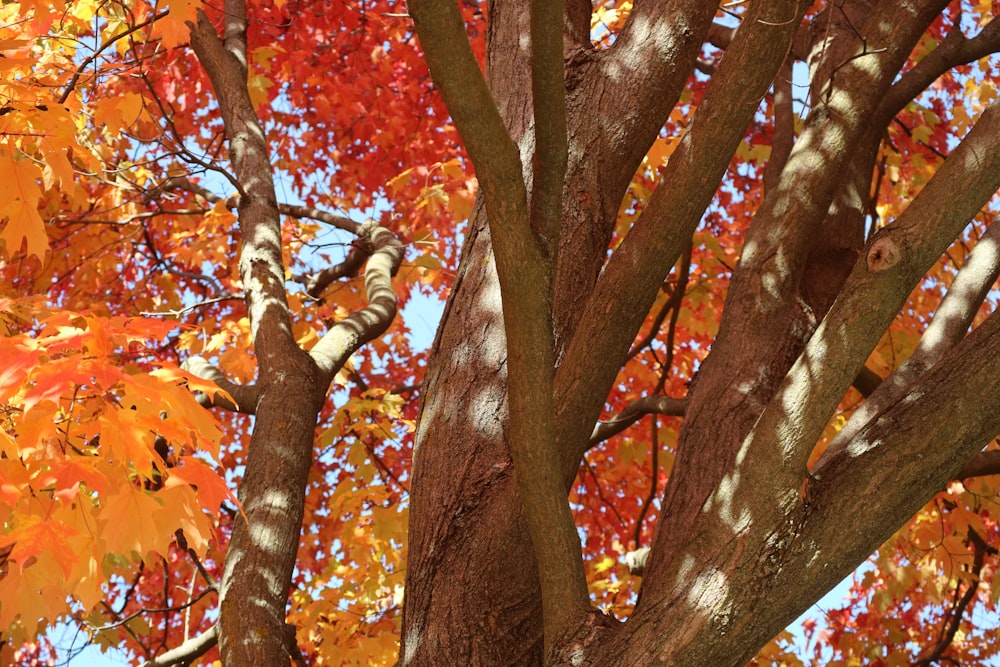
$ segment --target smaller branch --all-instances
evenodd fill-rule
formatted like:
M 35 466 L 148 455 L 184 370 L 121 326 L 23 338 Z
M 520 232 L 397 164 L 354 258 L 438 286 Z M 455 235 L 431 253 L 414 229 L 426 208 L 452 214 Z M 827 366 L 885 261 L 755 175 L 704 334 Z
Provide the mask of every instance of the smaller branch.
M 187 163 L 196 165 L 207 171 L 214 171 L 224 177 L 235 188 L 242 193 L 243 189 L 239 180 L 227 170 L 219 166 L 213 161 L 208 161 L 197 155 L 188 148 L 184 141 L 184 137 L 174 122 L 175 113 L 172 107 L 168 109 L 169 103 L 165 103 L 160 97 L 145 71 L 140 71 L 138 75 L 148 89 L 150 96 L 156 104 L 166 127 L 176 146 L 176 154 Z M 128 137 L 140 142 L 138 137 Z
M 947 625 L 942 628 L 942 634 L 929 655 L 917 661 L 915 665 L 931 665 L 944 659 L 944 653 L 952 643 L 959 628 L 965 612 L 975 597 L 986 555 L 998 553 L 996 549 L 988 544 L 971 526 L 968 530 L 968 542 L 973 548 L 973 562 L 970 572 L 971 578 L 963 595 L 956 601 L 950 613 Z M 956 598 L 958 592 L 961 581 L 956 584 Z
M 204 588 L 198 595 L 186 602 L 180 605 L 170 607 L 158 608 L 143 608 L 124 616 L 116 615 L 118 617 L 115 622 L 104 625 L 99 627 L 93 628 L 93 632 L 102 632 L 121 627 L 127 627 L 127 623 L 131 620 L 144 614 L 153 613 L 160 613 L 167 614 L 178 611 L 184 610 L 194 605 L 207 595 L 216 592 L 214 588 Z
M 716 65 L 710 62 L 700 58 L 698 58 L 695 62 L 694 66 L 696 70 L 706 75 L 711 76 L 715 73 L 716 69 Z
M 692 243 L 688 243 L 688 249 L 682 259 L 680 275 L 678 279 L 677 290 L 682 294 L 678 299 L 678 305 L 672 310 L 668 326 L 666 344 L 666 358 L 662 364 L 660 377 L 654 390 L 655 395 L 663 392 L 668 375 L 672 367 L 675 353 L 675 347 L 676 329 L 680 313 L 680 303 L 687 290 L 687 286 L 690 275 L 690 270 Z
M 202 357 L 196 355 L 189 358 L 182 363 L 181 368 L 200 378 L 213 382 L 221 389 L 231 396 L 235 404 L 224 397 L 217 394 L 209 396 L 201 392 L 195 392 L 197 401 L 205 407 L 218 407 L 231 411 L 246 414 L 255 414 L 260 392 L 257 384 L 243 385 L 231 382 L 221 371 Z
M 793 71 L 794 57 L 790 52 L 774 78 L 772 102 L 774 127 L 771 154 L 763 174 L 764 191 L 767 193 L 776 188 L 795 142 L 795 115 L 793 107 Z
M 584 460 L 581 472 L 585 472 L 589 474 L 593 482 L 596 493 L 601 502 L 607 510 L 613 514 L 620 525 L 624 525 L 625 521 L 618 510 L 614 503 L 606 496 L 602 487 L 601 481 L 594 469 L 594 465 L 591 461 Z
M 659 451 L 660 445 L 659 441 L 658 420 L 655 415 L 651 421 L 651 478 L 649 491 L 645 498 L 636 521 L 633 541 L 636 547 L 639 548 L 643 524 L 649 508 L 656 494 L 657 489 L 659 462 Z
M 904 132 L 915 144 L 924 148 L 930 151 L 942 159 L 947 159 L 948 156 L 943 152 L 927 143 L 920 142 L 913 138 L 913 130 L 905 124 L 898 118 L 893 118 L 892 122 L 902 128 Z
M 308 295 L 315 299 L 319 299 L 328 286 L 335 281 L 345 277 L 355 277 L 373 252 L 374 248 L 367 237 L 359 237 L 352 245 L 352 249 L 343 261 L 314 274 L 297 274 L 292 277 L 293 281 L 305 285 Z
M 186 307 L 180 309 L 164 311 L 141 311 L 139 314 L 145 317 L 166 317 L 179 318 L 183 315 L 193 310 L 217 303 L 233 300 L 243 301 L 245 295 L 239 294 L 230 294 L 228 295 L 204 300 Z
M 297 218 L 306 218 L 319 221 L 356 235 L 361 234 L 363 225 L 349 218 L 311 207 L 279 203 L 278 208 L 279 212 L 285 215 Z
M 727 26 L 714 22 L 710 25 L 707 37 L 708 42 L 720 49 L 724 50 L 729 47 L 736 32 L 737 28 Z
M 649 332 L 642 340 L 634 345 L 627 355 L 627 359 L 631 359 L 652 343 L 658 335 L 667 314 L 673 311 L 671 323 L 675 324 L 689 281 L 693 243 L 689 243 L 682 254 L 680 270 L 673 290 L 654 320 Z M 667 345 L 672 351 L 672 341 Z
M 1000 50 L 1000 19 L 994 18 L 972 39 L 966 38 L 959 27 L 955 26 L 940 44 L 895 83 L 883 99 L 876 115 L 875 125 L 885 124 L 920 93 L 948 70 L 962 64 L 969 63 Z
M 347 217 L 312 207 L 279 203 L 278 209 L 281 214 L 301 219 L 306 218 L 321 222 L 356 235 L 360 235 L 363 225 Z M 157 190 L 168 190 L 173 189 L 185 191 L 200 196 L 208 202 L 214 204 L 224 199 L 200 185 L 186 178 L 180 177 L 172 177 L 164 181 Z M 225 199 L 226 208 L 233 209 L 238 208 L 241 196 L 237 194 Z
M 594 428 L 588 449 L 605 440 L 623 431 L 647 414 L 659 414 L 680 417 L 684 415 L 688 401 L 686 397 L 680 399 L 656 395 L 658 396 L 648 396 L 635 400 L 613 418 L 605 422 L 601 422 Z
M 142 667 L 163 667 L 178 664 L 189 664 L 206 653 L 218 643 L 218 625 L 213 625 L 209 630 L 184 642 L 180 645 L 144 663 Z
M 307 667 L 307 663 L 298 645 L 296 637 L 297 628 L 294 624 L 288 623 L 284 627 L 285 633 L 285 646 L 290 658 L 296 667 Z
M 208 586 L 210 590 L 218 591 L 218 585 L 214 578 L 206 569 L 194 549 L 189 546 L 182 529 L 178 529 L 175 534 L 178 547 L 184 551 L 189 556 Z
M 852 384 L 855 389 L 861 393 L 864 398 L 867 398 L 879 387 L 883 380 L 876 372 L 865 366 L 859 372 Z
M 99 57 L 101 53 L 123 37 L 126 37 L 139 30 L 165 17 L 169 14 L 169 10 L 165 10 L 155 15 L 144 21 L 129 27 L 128 29 L 119 34 L 110 37 L 103 43 L 91 54 L 86 58 L 81 61 L 77 68 L 64 89 L 58 100 L 60 104 L 65 103 L 71 93 L 75 88 L 83 74 L 92 63 Z

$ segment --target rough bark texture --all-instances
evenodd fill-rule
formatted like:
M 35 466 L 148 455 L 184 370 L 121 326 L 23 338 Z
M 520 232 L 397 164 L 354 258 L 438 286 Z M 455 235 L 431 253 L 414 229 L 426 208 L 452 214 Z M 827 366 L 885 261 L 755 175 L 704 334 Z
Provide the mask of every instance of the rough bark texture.
M 243 509 L 235 520 L 221 582 L 219 623 L 216 634 L 223 664 L 239 667 L 286 664 L 299 652 L 285 622 L 288 594 L 299 544 L 307 479 L 311 464 L 316 423 L 333 376 L 359 346 L 384 332 L 395 315 L 397 302 L 390 283 L 402 257 L 402 247 L 391 232 L 370 223 L 356 230 L 367 259 L 365 277 L 368 306 L 337 323 L 308 353 L 299 347 L 293 335 L 287 301 L 281 243 L 280 206 L 276 199 L 266 138 L 247 91 L 246 4 L 240 0 L 226 0 L 222 39 L 206 15 L 199 10 L 197 24 L 190 24 L 192 47 L 208 74 L 218 98 L 236 178 L 241 188 L 238 209 L 243 246 L 239 264 L 259 367 L 258 380 L 252 389 L 227 382 L 222 372 L 196 357 L 187 364 L 189 369 L 231 390 L 237 405 L 221 400 L 215 405 L 257 415 L 238 496 Z
M 940 0 L 882 3 L 858 0 L 835 3 L 803 25 L 804 2 L 750 3 L 691 125 L 640 218 L 607 260 L 616 211 L 629 181 L 678 96 L 710 31 L 713 3 L 639 1 L 613 47 L 598 53 L 581 38 L 582 7 L 570 2 L 565 71 L 569 147 L 552 315 L 555 345 L 554 405 L 565 486 L 574 476 L 610 387 L 664 278 L 697 225 L 758 103 L 776 75 L 788 76 L 790 54 L 810 63 L 811 113 L 796 138 L 788 108 L 777 109 L 779 149 L 766 177 L 766 198 L 754 219 L 728 297 L 718 337 L 691 393 L 637 610 L 621 625 L 594 612 L 555 644 L 543 635 L 542 608 L 535 555 L 510 455 L 505 317 L 516 310 L 518 294 L 501 296 L 484 206 L 473 211 L 459 273 L 432 351 L 415 447 L 401 664 L 739 665 L 850 571 L 962 468 L 1000 428 L 1000 396 L 986 378 L 998 369 L 996 315 L 965 341 L 935 356 L 936 367 L 908 380 L 908 398 L 882 407 L 811 475 L 805 465 L 820 432 L 892 317 L 929 266 L 1000 185 L 998 109 L 990 110 L 907 212 L 865 244 L 865 224 L 875 157 L 886 126 L 907 101 L 946 69 L 998 47 L 993 23 L 973 40 L 951 40 L 902 77 L 897 77 L 912 49 L 947 3 Z M 526 2 L 493 0 L 489 5 L 488 78 L 495 106 L 520 153 L 526 187 L 530 195 L 534 145 Z M 456 39 L 420 22 L 420 0 L 413 7 L 421 40 Z M 934 449 L 932 434 L 945 432 L 952 447 Z M 789 105 L 787 84 L 775 87 L 779 105 Z M 945 204 L 937 197 L 962 191 Z

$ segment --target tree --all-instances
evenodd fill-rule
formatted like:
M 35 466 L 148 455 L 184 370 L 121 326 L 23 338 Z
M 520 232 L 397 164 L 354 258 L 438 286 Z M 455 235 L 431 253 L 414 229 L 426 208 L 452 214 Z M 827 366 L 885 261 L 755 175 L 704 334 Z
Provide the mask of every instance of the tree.
M 1000 180 L 1000 115 L 987 82 L 973 129 L 946 90 L 957 92 L 954 72 L 999 47 L 991 6 L 941 2 L 748 3 L 732 30 L 712 21 L 721 10 L 702 2 L 636 2 L 606 49 L 593 49 L 590 3 L 492 3 L 485 79 L 463 38 L 462 18 L 452 3 L 416 0 L 409 5 L 431 70 L 475 166 L 483 201 L 473 214 L 459 271 L 425 382 L 424 407 L 416 439 L 401 664 L 661 664 L 700 665 L 741 664 L 872 552 L 976 458 L 1000 429 L 996 409 L 996 315 L 965 336 L 997 274 L 996 249 L 983 227 Z M 635 610 L 623 624 L 593 608 L 566 494 L 596 439 L 594 428 L 611 394 L 627 393 L 636 336 L 653 336 L 672 308 L 673 316 L 654 392 L 632 404 L 634 412 L 684 413 Z M 674 329 L 694 262 L 704 272 L 712 254 L 690 255 L 701 219 L 746 230 L 732 280 L 709 283 L 726 294 L 719 329 L 702 364 L 674 371 Z M 864 365 L 893 327 L 915 333 L 897 314 L 913 307 L 910 295 L 927 275 L 933 286 L 952 285 L 920 343 L 859 407 L 847 391 L 868 378 Z M 951 245 L 967 239 L 984 240 L 985 270 L 970 256 L 954 281 L 933 269 Z M 661 140 L 654 190 L 634 216 L 626 193 L 636 169 Z M 799 125 L 794 110 L 793 63 L 809 64 L 808 112 Z M 930 171 L 889 177 L 902 139 L 915 150 L 902 163 Z M 690 382 L 680 400 L 650 401 L 670 380 Z M 771 145 L 766 161 L 739 150 L 749 128 L 751 145 Z M 706 40 L 726 51 L 716 64 L 699 64 Z M 711 72 L 707 85 L 693 93 L 687 87 L 696 68 Z M 931 85 L 942 91 L 925 111 L 913 100 Z M 827 443 L 822 436 L 840 405 L 841 430 Z M 660 289 L 679 260 L 677 278 Z
M 123 646 L 147 665 L 185 663 L 214 648 L 226 664 L 276 664 L 297 655 L 296 627 L 312 663 L 381 660 L 395 651 L 393 610 L 400 604 L 406 456 L 394 442 L 409 424 L 402 402 L 420 369 L 400 326 L 388 331 L 398 306 L 390 278 L 400 269 L 404 241 L 418 243 L 452 214 L 440 202 L 468 198 L 463 182 L 442 183 L 442 174 L 461 173 L 439 103 L 430 98 L 413 36 L 395 4 L 329 7 L 324 3 L 268 3 L 248 12 L 244 2 L 210 6 L 75 2 L 50 5 L 8 3 L 3 9 L 2 164 L 3 360 L 2 482 L 5 499 L 0 608 L 5 665 L 60 616 L 76 621 L 96 644 Z M 441 281 L 425 269 L 448 261 L 455 245 L 446 241 L 414 257 L 396 281 L 404 300 L 413 287 Z M 390 187 L 398 210 L 371 210 Z M 373 219 L 364 222 L 330 211 L 367 210 Z M 21 652 L 42 660 L 48 650 L 43 641 Z M 298 592 L 286 626 L 286 606 L 292 580 Z M 296 199 L 278 203 L 275 182 Z M 412 140 L 421 125 L 435 136 Z M 326 88 L 331 70 L 340 89 Z M 326 400 L 332 382 L 338 398 Z
M 878 548 L 845 609 L 806 630 L 818 653 L 888 664 L 949 660 L 984 665 L 1000 648 L 969 623 L 971 607 L 994 608 L 996 435 L 1000 432 L 996 301 L 1000 120 L 994 83 L 1000 39 L 996 2 L 756 2 L 488 3 L 437 1 L 337 3 L 228 1 L 222 6 L 85 3 L 5 4 L 0 118 L 2 321 L 0 488 L 6 502 L 0 553 L 0 623 L 6 660 L 44 660 L 47 646 L 29 643 L 58 617 L 75 619 L 98 644 L 119 644 L 154 666 L 220 658 L 225 665 L 390 663 L 417 664 L 762 664 L 799 659 L 778 632 Z M 416 289 L 449 297 L 429 360 L 412 349 L 396 311 Z M 406 569 L 400 549 L 410 507 Z

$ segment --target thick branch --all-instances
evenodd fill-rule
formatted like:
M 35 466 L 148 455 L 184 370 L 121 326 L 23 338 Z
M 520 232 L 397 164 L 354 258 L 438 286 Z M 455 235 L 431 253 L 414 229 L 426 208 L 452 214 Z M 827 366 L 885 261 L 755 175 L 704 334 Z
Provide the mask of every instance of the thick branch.
M 404 248 L 392 232 L 378 225 L 372 220 L 362 226 L 359 241 L 371 247 L 372 253 L 366 264 L 365 282 L 368 305 L 335 325 L 311 350 L 310 354 L 322 373 L 327 385 L 333 376 L 360 346 L 384 333 L 395 316 L 397 308 L 397 297 L 392 288 L 391 279 L 396 272 L 402 259 Z
M 969 254 L 966 263 L 958 273 L 912 355 L 892 373 L 854 414 L 830 444 L 827 451 L 832 457 L 838 449 L 846 446 L 869 420 L 906 395 L 912 385 L 964 337 L 985 297 L 1000 274 L 1000 217 L 988 227 L 978 243 Z
M 531 61 L 535 146 L 533 161 L 532 189 L 529 214 L 532 229 L 539 235 L 548 255 L 553 261 L 551 270 L 554 276 L 562 214 L 562 197 L 567 164 L 567 142 L 566 93 L 564 80 L 563 47 L 564 0 L 533 0 L 530 4 Z
M 699 0 L 638 0 L 612 47 L 599 56 L 602 62 L 599 75 L 608 80 L 596 83 L 596 89 L 614 89 L 628 81 L 629 95 L 596 96 L 594 101 L 601 105 L 592 112 L 604 119 L 603 127 L 615 149 L 616 160 L 609 163 L 607 167 L 620 171 L 615 177 L 626 185 L 631 180 L 636 168 L 663 125 L 670 111 L 677 102 L 695 65 L 715 14 L 716 4 Z
M 656 291 L 677 259 L 697 225 L 746 128 L 786 54 L 804 9 L 799 2 L 755 3 L 722 60 L 689 129 L 671 158 L 657 187 L 636 223 L 610 258 L 586 306 L 583 318 L 559 369 L 556 386 L 559 420 L 573 454 L 566 463 L 575 470 L 579 447 L 589 445 L 589 429 L 641 323 L 655 297 Z
M 298 345 L 293 334 L 286 296 L 280 220 L 266 139 L 247 88 L 246 30 L 246 3 L 242 0 L 225 0 L 223 14 L 225 39 L 223 43 L 207 16 L 199 10 L 197 24 L 190 24 L 191 44 L 212 83 L 226 131 L 233 168 L 240 187 L 239 220 L 243 246 L 240 256 L 240 276 L 244 287 L 253 343 L 259 366 L 260 395 L 239 498 L 244 510 L 234 524 L 221 585 L 219 647 L 223 663 L 244 665 L 277 664 L 288 661 L 289 651 L 284 640 L 285 610 L 299 539 L 317 415 L 325 395 L 325 387 L 319 388 L 316 364 Z
M 556 235 L 532 228 L 519 150 L 510 137 L 471 50 L 457 5 L 449 0 L 413 0 L 410 7 L 432 77 L 437 84 L 473 161 L 484 199 L 499 280 L 507 345 L 507 383 L 510 420 L 507 434 L 526 521 L 536 559 L 541 593 L 546 652 L 583 621 L 591 610 L 576 527 L 566 497 L 555 441 L 553 398 L 554 340 L 552 317 L 552 294 L 555 264 Z M 547 99 L 561 95 L 561 46 L 557 58 L 550 44 L 543 44 L 542 79 L 534 84 Z M 539 109 L 549 135 L 544 138 L 549 154 L 541 158 L 558 169 L 565 134 L 563 113 Z M 555 220 L 551 219 L 553 198 L 561 196 L 562 173 L 544 175 L 546 185 L 537 204 L 544 213 L 546 228 L 559 220 L 561 206 L 555 208 Z M 555 28 L 563 30 L 562 8 Z M 550 29 L 537 25 L 539 34 Z
M 780 441 L 779 455 L 786 475 L 793 476 L 801 470 L 839 400 L 860 371 L 868 355 L 917 282 L 1000 186 L 1000 152 L 993 149 L 1000 136 L 1000 109 L 995 104 L 983 113 L 978 123 L 899 218 L 875 235 L 846 283 L 838 299 L 801 354 L 752 431 L 745 447 L 754 452 L 758 440 L 765 449 Z M 764 456 L 760 474 L 774 477 L 775 469 L 769 457 Z
M 806 530 L 797 538 L 809 548 L 799 550 L 790 576 L 818 577 L 831 585 L 853 564 L 861 561 L 952 480 L 964 476 L 968 463 L 1000 430 L 1000 384 L 995 380 L 1000 370 L 1000 313 L 994 313 L 951 351 L 911 389 L 909 394 L 866 425 L 850 446 L 824 462 L 820 477 L 808 491 L 810 513 Z M 831 524 L 857 531 L 850 540 L 843 540 L 837 531 L 830 532 Z M 870 498 L 879 497 L 878 512 L 871 511 Z M 864 528 L 857 524 L 857 516 L 865 516 Z M 843 563 L 839 568 L 827 568 L 830 563 Z M 814 558 L 814 553 L 824 553 L 823 559 Z
M 225 43 L 219 39 L 215 29 L 205 14 L 199 10 L 197 25 L 190 24 L 191 45 L 212 82 L 226 129 L 234 171 L 245 193 L 239 200 L 239 216 L 244 245 L 240 258 L 240 273 L 245 289 L 253 339 L 263 375 L 270 375 L 277 360 L 284 355 L 298 355 L 300 351 L 293 337 L 284 284 L 280 220 L 265 136 L 248 93 L 245 34 L 245 4 L 232 0 L 232 7 L 227 2 Z

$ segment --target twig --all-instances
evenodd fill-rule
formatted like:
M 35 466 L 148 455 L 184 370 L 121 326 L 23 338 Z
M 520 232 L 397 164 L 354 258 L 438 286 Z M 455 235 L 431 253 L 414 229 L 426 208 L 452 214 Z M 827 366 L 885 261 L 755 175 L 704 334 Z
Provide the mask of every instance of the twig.
M 687 398 L 675 398 L 659 395 L 643 397 L 632 402 L 623 410 L 608 421 L 599 423 L 594 429 L 590 441 L 590 447 L 623 431 L 647 414 L 660 414 L 670 416 L 683 416 L 688 402 Z

